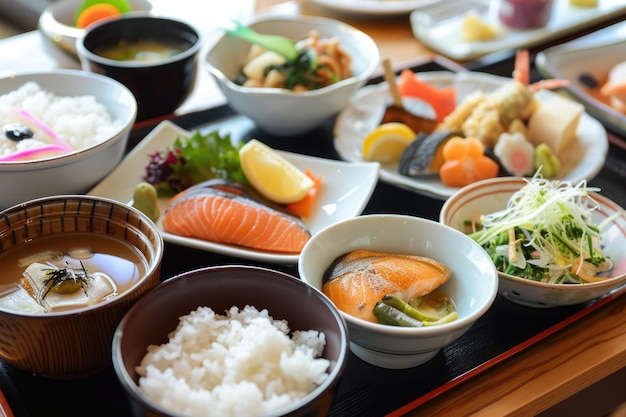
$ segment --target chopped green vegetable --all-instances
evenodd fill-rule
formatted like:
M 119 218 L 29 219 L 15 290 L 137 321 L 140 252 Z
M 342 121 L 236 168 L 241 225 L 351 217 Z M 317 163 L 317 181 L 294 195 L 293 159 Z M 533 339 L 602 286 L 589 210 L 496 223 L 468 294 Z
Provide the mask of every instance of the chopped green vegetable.
M 298 50 L 295 41 L 282 36 L 274 35 L 261 34 L 233 19 L 232 21 L 235 25 L 235 29 L 226 29 L 225 32 L 229 35 L 260 46 L 265 49 L 276 53 L 282 56 L 289 61 L 294 62 L 298 57 Z
M 373 314 L 381 324 L 409 327 L 431 326 L 446 323 L 453 321 L 458 317 L 458 313 L 454 310 L 453 304 L 446 299 L 435 308 L 420 308 L 420 297 L 407 302 L 394 295 L 386 295 L 374 307 Z
M 550 148 L 549 146 L 544 143 L 538 145 L 535 149 L 535 155 L 534 166 L 535 170 L 540 170 L 545 178 L 556 178 L 559 173 L 561 168 L 561 164 L 558 158 Z
M 156 190 L 152 184 L 141 182 L 135 188 L 133 195 L 133 207 L 145 214 L 154 222 L 158 220 L 160 213 L 157 203 L 157 194 Z
M 542 178 L 537 174 L 530 181 L 510 198 L 505 209 L 494 213 L 481 215 L 479 222 L 483 229 L 469 235 L 488 252 L 498 271 L 532 280 L 549 283 L 580 283 L 584 282 L 572 265 L 590 263 L 601 273 L 612 269 L 612 262 L 604 256 L 601 247 L 601 239 L 599 227 L 592 223 L 592 214 L 599 206 L 588 193 L 597 189 L 588 187 L 584 180 L 575 185 L 568 182 L 550 181 Z
M 124 0 L 84 0 L 80 7 L 78 9 L 75 15 L 76 17 L 80 15 L 84 10 L 96 4 L 108 4 L 112 5 L 118 9 L 122 14 L 131 11 L 131 7 L 128 1 Z
M 452 311 L 440 319 L 435 321 L 425 321 L 423 322 L 424 326 L 434 326 L 455 321 L 458 317 L 458 312 L 456 311 Z
M 424 326 L 422 322 L 391 306 L 381 301 L 376 303 L 373 313 L 379 323 L 389 325 L 407 327 L 419 327 Z
M 423 322 L 428 321 L 435 321 L 439 320 L 449 313 L 447 303 L 441 310 L 423 309 L 419 307 L 420 303 L 419 301 L 420 297 L 409 301 L 408 303 L 396 296 L 392 295 L 387 295 L 383 297 L 382 302 L 395 308 L 414 318 Z
M 193 185 L 207 180 L 216 178 L 229 179 L 247 185 L 249 184 L 241 168 L 239 157 L 239 149 L 243 144 L 233 145 L 229 134 L 221 136 L 218 131 L 213 131 L 206 134 L 195 132 L 188 138 L 177 138 L 172 146 L 149 155 L 150 159 L 149 163 L 146 167 L 146 174 L 143 180 L 155 187 L 159 196 L 171 196 Z

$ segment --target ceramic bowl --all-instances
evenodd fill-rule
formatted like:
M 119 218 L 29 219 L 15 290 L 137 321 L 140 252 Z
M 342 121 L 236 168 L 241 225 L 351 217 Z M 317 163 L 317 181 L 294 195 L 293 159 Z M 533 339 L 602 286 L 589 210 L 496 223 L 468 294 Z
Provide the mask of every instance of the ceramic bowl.
M 76 41 L 84 36 L 85 30 L 75 26 L 76 15 L 77 11 L 83 2 L 83 0 L 57 0 L 49 4 L 39 18 L 38 25 L 38 29 L 55 45 L 72 55 L 76 55 Z M 152 9 L 152 4 L 147 0 L 128 0 L 132 11 L 140 11 L 147 12 Z
M 92 96 L 106 108 L 118 126 L 114 134 L 102 141 L 84 149 L 50 158 L 15 162 L 0 162 L 0 209 L 35 198 L 58 194 L 84 194 L 109 173 L 121 160 L 124 155 L 129 136 L 136 119 L 137 105 L 134 96 L 125 86 L 107 77 L 78 70 L 52 70 L 43 72 L 27 72 L 15 74 L 0 79 L 0 96 L 15 91 L 30 81 L 35 81 L 42 89 L 59 97 Z
M 84 36 L 77 43 L 77 51 L 83 70 L 103 74 L 120 82 L 129 88 L 137 99 L 138 107 L 137 120 L 143 120 L 169 114 L 178 108 L 192 92 L 196 81 L 198 65 L 198 53 L 203 43 L 200 32 L 185 22 L 172 18 L 158 17 L 138 12 L 126 14 L 119 18 L 98 22 L 88 28 Z M 137 42 L 150 42 L 152 41 L 173 45 L 181 51 L 166 58 L 155 60 L 121 60 L 106 58 L 98 54 L 101 49 L 121 44 Z
M 360 216 L 332 225 L 315 234 L 302 250 L 298 266 L 300 277 L 306 282 L 318 289 L 322 290 L 324 273 L 337 257 L 357 249 L 364 249 L 379 252 L 418 255 L 434 259 L 448 266 L 452 271 L 451 277 L 440 289 L 452 298 L 456 305 L 459 316 L 457 320 L 436 326 L 422 327 L 398 327 L 369 322 L 341 312 L 348 326 L 351 352 L 366 362 L 384 368 L 410 368 L 424 363 L 433 358 L 441 348 L 460 337 L 489 309 L 497 294 L 498 277 L 494 265 L 483 249 L 463 233 L 436 222 L 411 216 L 380 214 Z
M 201 306 L 209 307 L 217 314 L 222 315 L 233 306 L 243 309 L 247 304 L 260 310 L 265 308 L 274 320 L 286 319 L 291 330 L 316 330 L 324 332 L 327 341 L 322 356 L 330 361 L 329 376 L 311 393 L 295 403 L 269 415 L 274 416 L 326 416 L 335 395 L 337 384 L 345 368 L 348 357 L 348 339 L 346 326 L 339 313 L 323 294 L 294 277 L 278 271 L 250 266 L 221 266 L 199 269 L 181 274 L 165 281 L 147 295 L 130 310 L 119 325 L 113 341 L 113 362 L 115 371 L 129 397 L 146 415 L 176 417 L 181 415 L 167 410 L 145 395 L 138 387 L 138 375 L 135 369 L 145 355 L 147 346 L 167 343 L 169 333 L 176 329 L 180 318 Z
M 626 283 L 626 214 L 620 206 L 599 194 L 591 192 L 591 196 L 599 205 L 599 209 L 593 212 L 592 220 L 596 225 L 611 217 L 609 223 L 602 231 L 603 250 L 616 264 L 611 274 L 612 278 L 602 281 L 579 285 L 575 284 L 569 285 L 541 283 L 499 272 L 499 294 L 514 302 L 528 307 L 545 308 L 579 304 L 591 301 L 610 292 Z M 481 214 L 491 213 L 505 208 L 510 197 L 527 183 L 523 178 L 502 177 L 477 182 L 461 189 L 445 202 L 440 213 L 440 222 L 459 230 L 465 230 L 464 222 L 477 220 Z
M 264 34 L 280 35 L 295 40 L 303 39 L 308 35 L 310 30 L 318 30 L 322 38 L 338 37 L 340 45 L 352 58 L 351 69 L 353 76 L 349 78 L 320 89 L 300 92 L 279 88 L 256 88 L 244 87 L 233 82 L 241 70 L 252 44 L 225 34 L 210 50 L 206 56 L 205 67 L 214 78 L 227 99 L 230 106 L 237 112 L 250 118 L 262 129 L 269 133 L 279 136 L 294 136 L 310 131 L 341 110 L 348 103 L 350 98 L 370 77 L 379 65 L 380 57 L 376 44 L 368 35 L 344 23 L 332 19 L 313 17 L 283 18 L 261 18 L 248 25 L 253 29 Z
M 92 305 L 45 312 L 27 312 L 15 309 L 15 305 L 6 300 L 0 301 L 0 356 L 7 362 L 23 370 L 54 379 L 75 379 L 93 375 L 111 366 L 111 345 L 115 329 L 124 315 L 135 302 L 160 282 L 160 270 L 163 251 L 163 240 L 156 226 L 143 214 L 129 206 L 112 200 L 97 197 L 77 196 L 54 196 L 30 201 L 0 212 L 0 259 L 10 262 L 18 262 L 11 258 L 13 251 L 42 239 L 60 239 L 68 233 L 83 233 L 92 236 L 104 236 L 130 246 L 145 260 L 145 268 L 129 286 L 112 298 Z M 3 298 L 8 296 L 7 285 L 3 285 Z

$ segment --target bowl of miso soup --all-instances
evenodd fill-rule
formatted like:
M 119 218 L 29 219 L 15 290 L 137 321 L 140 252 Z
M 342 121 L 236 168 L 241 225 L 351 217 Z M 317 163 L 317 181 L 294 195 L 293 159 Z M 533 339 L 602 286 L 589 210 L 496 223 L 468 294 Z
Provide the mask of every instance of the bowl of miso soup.
M 88 28 L 83 38 L 78 41 L 76 46 L 82 69 L 106 75 L 119 81 L 132 91 L 138 103 L 138 121 L 170 114 L 182 104 L 192 91 L 197 77 L 198 55 L 202 41 L 200 32 L 187 23 L 176 19 L 153 16 L 145 13 L 137 12 L 124 15 L 120 18 L 105 20 Z
M 114 331 L 122 317 L 138 299 L 160 283 L 160 271 L 164 242 L 155 224 L 147 216 L 129 206 L 106 198 L 68 195 L 40 198 L 17 205 L 0 212 L 0 266 L 3 271 L 0 278 L 0 357 L 17 368 L 54 379 L 77 379 L 95 374 L 111 366 L 111 347 Z

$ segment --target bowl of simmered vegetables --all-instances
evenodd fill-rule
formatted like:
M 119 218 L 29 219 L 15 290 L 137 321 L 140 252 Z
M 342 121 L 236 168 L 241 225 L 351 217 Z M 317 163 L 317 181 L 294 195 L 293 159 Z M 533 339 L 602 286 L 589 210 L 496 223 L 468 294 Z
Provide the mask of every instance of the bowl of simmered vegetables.
M 500 278 L 499 294 L 512 302 L 535 308 L 546 308 L 586 303 L 603 296 L 626 284 L 626 212 L 619 205 L 600 194 L 601 190 L 587 185 L 586 181 L 575 183 L 546 180 L 537 175 L 532 178 L 501 177 L 477 182 L 461 189 L 447 200 L 440 213 L 440 222 L 465 233 L 484 248 L 496 266 Z
M 458 339 L 490 308 L 497 294 L 498 278 L 493 262 L 482 248 L 465 234 L 437 222 L 412 216 L 387 214 L 376 214 L 356 217 L 332 225 L 315 234 L 301 252 L 298 267 L 301 279 L 323 292 L 340 311 L 348 326 L 351 351 L 362 360 L 376 366 L 391 369 L 410 368 L 424 363 L 435 357 L 442 348 Z
M 380 57 L 376 44 L 368 35 L 342 22 L 328 18 L 299 16 L 295 17 L 269 17 L 259 18 L 246 26 L 236 21 L 210 49 L 205 60 L 205 68 L 214 78 L 233 109 L 253 120 L 260 129 L 278 136 L 292 136 L 309 132 L 340 111 L 348 102 L 350 98 L 370 77 L 379 65 Z

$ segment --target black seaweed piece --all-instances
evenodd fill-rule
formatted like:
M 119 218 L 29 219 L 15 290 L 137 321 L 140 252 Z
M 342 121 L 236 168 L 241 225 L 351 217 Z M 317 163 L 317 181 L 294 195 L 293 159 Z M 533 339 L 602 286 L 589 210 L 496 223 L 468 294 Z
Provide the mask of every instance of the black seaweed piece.
M 436 172 L 429 172 L 428 169 L 437 150 L 446 139 L 457 134 L 447 131 L 437 131 L 430 133 L 419 133 L 416 138 L 405 150 L 402 154 L 399 162 L 398 169 L 399 173 L 404 176 L 413 177 L 436 174 Z
M 578 79 L 580 83 L 589 88 L 597 88 L 599 85 L 599 83 L 595 77 L 587 73 L 583 73 L 579 75 Z

